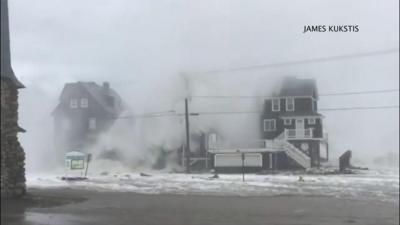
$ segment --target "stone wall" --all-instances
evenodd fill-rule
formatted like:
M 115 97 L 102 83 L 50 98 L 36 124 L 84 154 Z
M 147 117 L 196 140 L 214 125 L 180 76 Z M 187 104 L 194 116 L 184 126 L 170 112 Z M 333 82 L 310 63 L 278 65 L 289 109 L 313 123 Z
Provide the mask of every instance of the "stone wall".
M 24 195 L 26 191 L 25 182 L 25 167 L 24 163 L 25 159 L 25 154 L 18 140 L 17 135 L 19 130 L 18 123 L 18 90 L 11 85 L 10 81 L 1 79 L 1 197 L 12 197 Z

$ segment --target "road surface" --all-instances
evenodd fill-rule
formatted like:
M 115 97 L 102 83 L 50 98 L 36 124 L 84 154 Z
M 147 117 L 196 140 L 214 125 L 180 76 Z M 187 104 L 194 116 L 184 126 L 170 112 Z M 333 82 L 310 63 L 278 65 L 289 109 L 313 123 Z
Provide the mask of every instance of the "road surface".
M 47 189 L 29 189 L 29 195 L 22 199 L 14 200 L 1 199 L 1 224 L 12 225 L 35 225 L 39 224 L 64 225 L 135 225 L 209 225 L 214 224 L 218 225 L 271 224 L 278 225 L 282 224 L 289 225 L 295 224 L 302 225 L 324 225 L 349 224 L 372 225 L 399 224 L 399 203 L 373 201 L 340 199 L 332 197 L 306 196 L 244 197 L 185 195 L 149 195 L 124 192 L 101 192 L 97 191 L 60 188 L 49 188 Z

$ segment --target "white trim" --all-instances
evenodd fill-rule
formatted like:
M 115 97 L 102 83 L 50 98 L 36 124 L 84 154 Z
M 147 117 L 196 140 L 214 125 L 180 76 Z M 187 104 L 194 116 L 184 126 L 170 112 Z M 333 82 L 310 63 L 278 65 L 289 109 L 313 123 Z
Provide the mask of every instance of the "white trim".
M 285 101 L 286 109 L 286 111 L 295 111 L 295 98 L 293 97 L 287 97 Z M 293 108 L 291 109 L 289 109 L 289 103 L 288 105 L 289 100 L 292 100 L 293 102 Z
M 271 100 L 271 106 L 272 112 L 279 112 L 280 110 L 280 98 L 274 98 L 272 99 Z M 277 100 L 278 101 L 277 106 L 278 104 L 277 110 L 274 110 L 274 104 L 275 106 L 274 101 L 275 100 Z
M 284 125 L 292 125 L 292 118 L 287 118 L 283 119 L 284 121 Z M 287 123 L 287 119 L 289 122 L 290 123 Z
M 81 108 L 88 108 L 88 99 L 86 98 L 81 98 L 80 100 L 80 104 Z
M 312 96 L 278 96 L 276 97 L 266 97 L 263 99 L 267 100 L 275 98 L 283 99 L 288 98 L 296 98 L 294 99 L 301 98 L 309 98 L 316 101 L 318 100 Z
M 76 99 L 70 99 L 70 106 L 69 104 L 70 108 L 78 108 L 78 100 Z
M 264 119 L 263 123 L 264 127 L 264 130 L 265 132 L 276 131 L 276 119 Z M 274 122 L 271 124 L 274 124 L 273 128 L 269 129 L 266 129 L 266 122 Z
M 311 118 L 317 118 L 315 119 L 319 118 L 323 118 L 325 117 L 321 115 L 319 116 L 316 115 L 312 116 L 299 116 L 293 115 L 291 116 L 280 116 L 281 119 L 290 118 L 294 119 L 299 118 L 304 118 L 302 119 Z
M 315 140 L 322 141 L 325 139 L 321 138 L 307 137 L 296 137 L 292 138 L 286 138 L 286 140 Z
M 261 153 L 244 153 L 244 155 L 240 153 L 236 153 L 234 154 L 215 154 L 214 157 L 214 166 L 217 167 L 240 167 L 243 165 L 246 167 L 262 167 L 263 165 L 263 158 Z M 241 156 L 245 156 L 243 160 Z
M 240 149 L 239 153 L 256 153 L 273 152 L 281 152 L 285 151 L 281 149 L 261 148 L 250 148 L 248 149 Z M 238 153 L 238 149 L 237 148 L 233 148 L 231 149 L 216 149 L 208 150 L 209 153 L 216 154 L 231 154 Z
M 309 125 L 315 125 L 316 123 L 316 118 L 307 118 L 307 121 Z M 311 122 L 312 119 L 313 122 Z
M 295 121 L 295 130 L 304 130 L 305 128 L 305 119 L 301 118 L 296 118 Z
M 314 137 L 314 128 L 307 128 L 305 129 L 285 129 L 284 131 L 284 135 L 285 139 L 291 139 L 289 140 L 298 139 L 313 139 Z

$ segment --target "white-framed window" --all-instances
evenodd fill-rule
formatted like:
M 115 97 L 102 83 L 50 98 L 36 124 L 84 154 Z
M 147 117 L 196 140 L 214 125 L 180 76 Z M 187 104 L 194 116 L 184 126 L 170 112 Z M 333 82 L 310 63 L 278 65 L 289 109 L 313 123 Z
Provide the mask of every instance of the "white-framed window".
M 94 117 L 90 118 L 89 119 L 89 125 L 88 126 L 89 130 L 95 130 L 96 128 L 96 118 L 92 118 Z
M 287 118 L 285 119 L 284 120 L 284 125 L 291 125 L 292 123 L 292 119 Z
M 274 119 L 265 119 L 264 122 L 264 131 L 275 131 L 276 129 L 276 120 Z
M 286 111 L 294 111 L 295 109 L 295 99 L 292 97 L 288 98 L 286 98 Z
M 70 102 L 70 108 L 78 108 L 78 100 L 76 99 L 71 99 Z
M 88 99 L 86 98 L 81 98 L 80 100 L 80 104 L 81 108 L 87 108 L 88 106 Z
M 308 124 L 312 125 L 316 124 L 316 119 L 314 118 L 308 118 Z
M 280 99 L 278 98 L 273 98 L 272 101 L 272 110 L 273 112 L 277 112 L 280 111 Z

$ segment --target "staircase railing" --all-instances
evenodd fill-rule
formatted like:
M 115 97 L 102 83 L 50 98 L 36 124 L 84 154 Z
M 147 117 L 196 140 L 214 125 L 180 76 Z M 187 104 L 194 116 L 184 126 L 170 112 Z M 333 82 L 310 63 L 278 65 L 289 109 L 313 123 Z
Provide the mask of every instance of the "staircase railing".
M 310 157 L 291 144 L 289 142 L 285 141 L 283 143 L 282 141 L 282 146 L 288 156 L 294 160 L 300 165 L 304 168 L 310 168 L 311 166 L 311 161 Z

